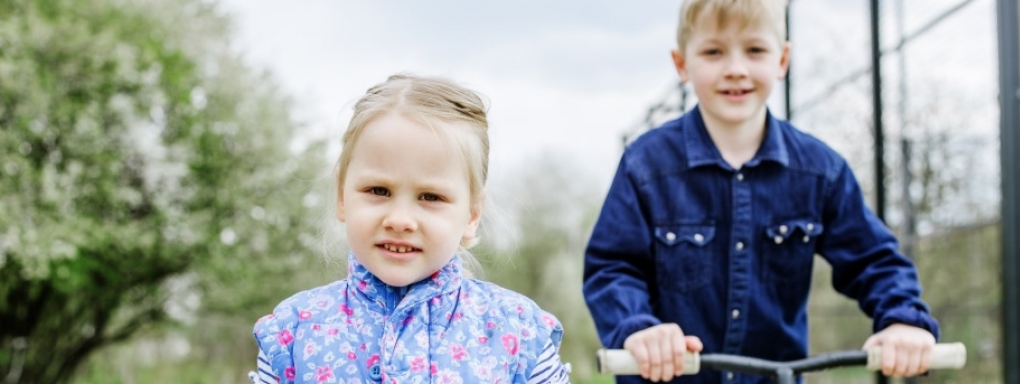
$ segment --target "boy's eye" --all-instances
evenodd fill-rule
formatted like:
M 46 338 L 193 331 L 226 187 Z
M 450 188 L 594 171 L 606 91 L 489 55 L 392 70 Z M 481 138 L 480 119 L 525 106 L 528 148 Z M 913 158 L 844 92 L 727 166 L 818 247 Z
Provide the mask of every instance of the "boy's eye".
M 389 190 L 383 187 L 371 187 L 366 191 L 369 193 L 377 196 L 381 196 L 385 197 L 389 196 Z
M 443 200 L 441 196 L 431 193 L 423 193 L 420 197 L 421 200 L 432 202 L 442 201 Z
M 719 49 L 707 49 L 702 52 L 703 55 L 707 55 L 709 56 L 721 54 L 723 52 Z
M 767 49 L 760 47 L 752 47 L 747 50 L 751 53 L 753 53 L 758 54 L 767 52 Z

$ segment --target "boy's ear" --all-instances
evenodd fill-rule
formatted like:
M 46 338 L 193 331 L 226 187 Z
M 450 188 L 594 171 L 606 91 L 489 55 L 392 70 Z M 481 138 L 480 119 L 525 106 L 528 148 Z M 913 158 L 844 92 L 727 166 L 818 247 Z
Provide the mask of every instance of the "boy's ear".
M 791 47 L 788 41 L 783 43 L 782 48 L 782 54 L 780 60 L 780 68 L 779 79 L 783 79 L 787 75 L 789 67 L 790 53 Z
M 671 50 L 671 55 L 677 72 L 680 78 L 681 82 L 686 83 L 688 79 L 686 71 L 686 64 L 685 59 L 683 55 L 678 49 L 673 49 L 675 50 Z

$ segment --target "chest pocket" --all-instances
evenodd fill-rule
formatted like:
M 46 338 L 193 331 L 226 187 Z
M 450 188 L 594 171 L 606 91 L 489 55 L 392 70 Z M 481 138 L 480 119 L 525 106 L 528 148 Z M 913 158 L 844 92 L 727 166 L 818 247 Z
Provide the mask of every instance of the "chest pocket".
M 655 249 L 657 276 L 659 286 L 668 289 L 677 289 L 681 292 L 689 292 L 697 289 L 709 283 L 712 251 L 710 245 L 714 239 L 715 227 L 711 224 L 683 225 L 661 226 L 655 228 Z
M 821 223 L 816 220 L 808 219 L 783 220 L 767 226 L 764 231 L 764 279 L 769 282 L 776 283 L 802 283 L 808 280 L 812 270 L 814 254 L 818 236 L 822 235 L 824 229 Z

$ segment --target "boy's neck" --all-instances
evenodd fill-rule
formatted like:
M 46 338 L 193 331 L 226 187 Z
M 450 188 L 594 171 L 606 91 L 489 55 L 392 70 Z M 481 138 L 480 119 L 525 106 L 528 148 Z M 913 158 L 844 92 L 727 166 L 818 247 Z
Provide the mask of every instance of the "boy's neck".
M 760 115 L 737 124 L 733 124 L 715 121 L 708 116 L 703 115 L 704 122 L 709 135 L 725 161 L 735 169 L 739 169 L 755 156 L 764 138 L 766 115 L 764 111 Z

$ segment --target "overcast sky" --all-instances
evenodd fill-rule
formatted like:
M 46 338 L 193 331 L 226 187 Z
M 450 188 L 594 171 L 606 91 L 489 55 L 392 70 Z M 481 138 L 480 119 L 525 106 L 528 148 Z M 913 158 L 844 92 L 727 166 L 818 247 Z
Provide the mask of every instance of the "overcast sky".
M 649 105 L 657 101 L 677 80 L 668 51 L 675 46 L 675 30 L 679 1 L 650 1 L 586 0 L 487 2 L 455 0 L 403 1 L 321 0 L 220 0 L 224 9 L 234 17 L 238 47 L 254 65 L 272 70 L 297 103 L 299 117 L 337 143 L 348 120 L 351 105 L 367 88 L 394 73 L 405 72 L 447 76 L 480 92 L 489 99 L 492 146 L 492 174 L 499 176 L 539 153 L 551 151 L 578 164 L 601 185 L 607 185 L 621 153 L 621 135 L 638 125 Z M 794 104 L 819 92 L 829 81 L 870 63 L 867 1 L 805 0 L 794 2 Z M 910 48 L 911 80 L 922 85 L 930 79 L 971 85 L 979 97 L 988 98 L 989 87 L 994 87 L 994 0 L 977 0 Z M 908 33 L 961 0 L 906 0 Z M 895 41 L 892 1 L 885 3 L 886 41 Z M 807 131 L 826 137 L 825 127 L 807 127 Z M 777 113 L 782 105 L 777 93 L 772 106 Z

